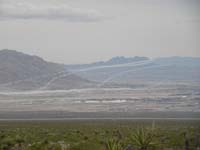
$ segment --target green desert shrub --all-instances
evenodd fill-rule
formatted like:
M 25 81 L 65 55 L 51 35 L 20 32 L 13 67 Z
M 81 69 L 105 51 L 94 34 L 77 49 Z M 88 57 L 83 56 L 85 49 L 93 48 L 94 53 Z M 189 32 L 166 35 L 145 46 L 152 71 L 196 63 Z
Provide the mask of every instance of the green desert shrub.
M 3 139 L 2 138 L 0 145 L 0 150 L 10 150 L 15 144 L 15 142 L 13 138 L 7 137 Z
M 135 147 L 139 150 L 149 150 L 154 149 L 153 138 L 154 140 L 154 134 L 152 130 L 150 130 L 143 128 L 139 128 L 134 132 L 132 133 L 130 139 L 132 143 L 134 146 Z
M 123 149 L 122 145 L 120 141 L 113 138 L 112 138 L 108 140 L 106 144 L 106 150 L 123 150 Z

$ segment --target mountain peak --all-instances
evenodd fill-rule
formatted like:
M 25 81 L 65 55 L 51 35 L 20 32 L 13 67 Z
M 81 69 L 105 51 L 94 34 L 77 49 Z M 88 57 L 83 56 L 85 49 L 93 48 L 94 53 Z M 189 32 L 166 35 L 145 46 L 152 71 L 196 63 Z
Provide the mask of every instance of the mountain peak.
M 0 51 L 0 84 L 3 84 L 17 81 L 32 78 L 48 74 L 56 73 L 60 71 L 64 70 L 64 67 L 62 65 L 58 64 L 50 63 L 45 61 L 41 58 L 37 56 L 34 56 L 22 53 L 14 50 L 9 50 L 5 49 Z
M 12 59 L 13 61 L 13 58 L 23 59 L 27 59 L 27 61 L 30 60 L 28 61 L 32 61 L 32 59 L 39 61 L 43 61 L 44 63 L 44 60 L 42 58 L 38 57 L 39 56 L 25 54 L 25 53 L 14 50 L 6 49 L 2 49 L 4 50 L 0 50 L 0 58 L 3 59 L 7 59 L 11 60 Z M 0 61 L 4 61 L 6 60 L 2 60 Z M 19 59 L 18 61 L 20 61 Z M 17 62 L 17 59 L 16 60 Z
M 112 58 L 106 62 L 104 63 L 114 63 L 112 64 L 117 63 L 117 64 L 124 63 L 128 63 L 138 61 L 142 61 L 147 60 L 150 58 L 137 56 L 133 57 L 129 57 L 121 56 L 117 56 Z
M 0 55 L 4 55 L 2 54 L 7 55 L 15 54 L 22 55 L 28 55 L 21 52 L 15 50 L 7 49 L 3 49 L 1 50 L 0 51 Z
M 27 90 L 50 89 L 64 89 L 77 88 L 94 85 L 93 84 L 93 83 L 89 81 L 79 77 L 72 74 L 69 76 L 66 75 L 67 72 L 64 66 L 65 65 L 48 62 L 37 56 L 25 54 L 24 53 L 13 50 L 11 50 L 5 49 L 0 51 L 0 91 L 3 90 L 10 91 L 8 90 L 15 91 Z

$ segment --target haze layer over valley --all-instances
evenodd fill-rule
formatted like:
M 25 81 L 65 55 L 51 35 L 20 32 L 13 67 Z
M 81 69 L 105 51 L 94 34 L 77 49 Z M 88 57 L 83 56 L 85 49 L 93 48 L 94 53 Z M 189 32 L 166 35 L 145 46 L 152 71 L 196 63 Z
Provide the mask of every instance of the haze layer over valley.
M 0 116 L 9 116 L 13 117 L 16 112 L 20 113 L 27 112 L 45 112 L 48 114 L 60 112 L 76 113 L 80 112 L 87 113 L 127 113 L 134 114 L 140 112 L 181 112 L 196 113 L 200 111 L 200 58 L 188 57 L 174 57 L 150 59 L 150 58 L 137 56 L 133 57 L 114 57 L 107 61 L 96 62 L 89 64 L 69 65 L 59 64 L 48 62 L 37 56 L 33 56 L 10 50 L 2 50 L 0 53 Z

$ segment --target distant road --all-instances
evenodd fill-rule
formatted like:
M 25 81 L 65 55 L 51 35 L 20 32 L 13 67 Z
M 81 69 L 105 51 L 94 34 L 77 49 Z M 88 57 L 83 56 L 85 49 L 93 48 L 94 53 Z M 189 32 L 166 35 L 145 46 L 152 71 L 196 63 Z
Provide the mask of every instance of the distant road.
M 18 112 L 6 112 L 0 111 L 0 121 L 10 121 L 25 120 L 29 121 L 34 120 L 62 120 L 200 120 L 200 112 L 69 112 L 53 111 L 29 112 L 22 112 L 24 111 Z
M 180 120 L 195 121 L 200 121 L 200 118 L 45 118 L 41 119 L 0 119 L 0 123 L 2 121 L 80 121 L 95 120 L 99 121 L 110 120 Z

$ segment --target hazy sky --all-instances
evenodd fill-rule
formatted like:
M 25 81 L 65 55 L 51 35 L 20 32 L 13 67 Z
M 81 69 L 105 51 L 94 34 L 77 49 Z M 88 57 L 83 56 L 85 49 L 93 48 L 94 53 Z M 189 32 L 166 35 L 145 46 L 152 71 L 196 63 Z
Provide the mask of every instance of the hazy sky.
M 196 56 L 200 57 L 200 0 L 0 0 L 0 49 L 15 49 L 30 54 L 38 55 L 50 61 L 65 63 L 84 63 L 101 60 L 105 60 L 115 56 L 123 55 L 124 56 L 134 56 L 136 55 L 154 57 L 163 56 Z

